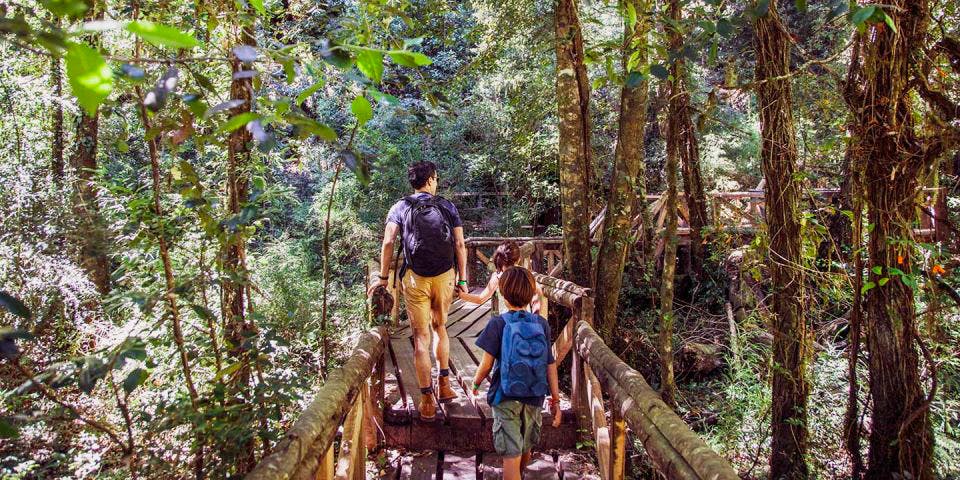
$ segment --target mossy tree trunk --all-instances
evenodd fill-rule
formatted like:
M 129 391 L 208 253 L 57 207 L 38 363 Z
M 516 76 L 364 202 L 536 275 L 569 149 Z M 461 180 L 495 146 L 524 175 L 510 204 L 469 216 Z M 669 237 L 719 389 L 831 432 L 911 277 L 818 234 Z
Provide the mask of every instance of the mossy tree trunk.
M 779 17 L 777 2 L 772 0 L 766 14 L 757 18 L 755 25 L 756 77 L 762 139 L 761 156 L 765 185 L 766 219 L 769 235 L 768 265 L 771 273 L 773 316 L 770 327 L 773 335 L 772 398 L 772 442 L 770 464 L 770 478 L 805 479 L 810 475 L 804 458 L 807 448 L 807 399 L 809 391 L 806 370 L 809 349 L 803 307 L 803 276 L 801 252 L 801 233 L 798 210 L 801 186 L 796 173 L 797 151 L 791 99 L 790 76 L 790 37 Z
M 914 292 L 909 284 L 916 275 L 911 262 L 916 251 L 912 238 L 916 202 L 922 186 L 919 179 L 939 153 L 938 142 L 921 141 L 915 130 L 910 80 L 913 66 L 922 54 L 930 12 L 928 0 L 896 0 L 879 2 L 876 7 L 890 17 L 897 31 L 881 23 L 868 24 L 858 38 L 859 48 L 850 66 L 860 73 L 848 83 L 847 99 L 853 111 L 855 140 L 864 163 L 865 197 L 867 208 L 867 224 L 871 226 L 868 243 L 869 288 L 864 296 L 866 344 L 869 352 L 869 384 L 873 402 L 866 479 L 889 478 L 893 474 L 916 479 L 932 479 L 932 433 L 928 415 L 929 406 L 921 384 Z
M 583 40 L 577 10 L 577 0 L 557 0 L 555 11 L 557 94 L 560 138 L 559 143 L 559 157 L 563 230 L 564 236 L 564 269 L 568 279 L 582 285 L 591 285 L 591 257 L 589 231 L 591 207 L 590 200 L 592 161 L 591 138 L 591 122 L 589 110 L 589 84 L 584 63 Z
M 670 67 L 670 73 L 672 78 L 668 106 L 668 128 L 676 133 L 676 148 L 684 185 L 685 199 L 689 214 L 691 263 L 695 274 L 698 278 L 702 276 L 703 270 L 702 266 L 705 256 L 705 247 L 703 237 L 703 229 L 708 223 L 707 204 L 700 164 L 698 143 L 694 126 L 691 118 L 690 95 L 686 87 L 686 73 L 684 57 L 680 54 Z M 671 52 L 681 52 L 683 47 L 683 37 L 688 32 L 682 31 L 682 13 L 679 1 L 671 0 L 669 10 L 673 24 L 667 26 Z
M 630 4 L 637 13 L 636 24 L 626 26 L 623 49 L 623 72 L 626 80 L 621 92 L 619 127 L 611 185 L 597 263 L 595 319 L 600 327 L 600 336 L 610 343 L 615 335 L 616 318 L 624 268 L 633 240 L 632 226 L 636 205 L 644 209 L 645 185 L 645 176 L 643 172 L 643 135 L 648 97 L 648 82 L 635 70 L 647 63 L 650 3 L 645 0 L 631 0 Z

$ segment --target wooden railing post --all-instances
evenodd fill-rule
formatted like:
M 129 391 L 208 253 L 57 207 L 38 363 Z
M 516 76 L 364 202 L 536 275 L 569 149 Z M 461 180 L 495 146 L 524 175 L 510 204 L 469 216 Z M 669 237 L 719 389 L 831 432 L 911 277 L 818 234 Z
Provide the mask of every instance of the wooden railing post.
M 612 408 L 611 413 L 610 438 L 611 442 L 610 475 L 610 480 L 623 480 L 625 477 L 626 453 L 626 423 L 619 408 Z
M 331 443 L 322 455 L 319 461 L 319 465 L 315 476 L 315 480 L 333 480 L 335 472 L 334 469 L 334 443 Z
M 367 392 L 367 385 L 364 381 L 343 426 L 343 432 L 334 479 L 339 480 L 362 480 L 365 476 L 366 454 L 365 442 L 363 437 L 365 418 L 365 411 Z

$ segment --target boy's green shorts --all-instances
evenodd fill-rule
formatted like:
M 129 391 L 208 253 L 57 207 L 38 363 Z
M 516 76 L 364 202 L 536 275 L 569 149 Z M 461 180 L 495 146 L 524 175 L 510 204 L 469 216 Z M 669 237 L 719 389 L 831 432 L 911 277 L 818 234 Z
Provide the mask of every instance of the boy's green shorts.
M 503 457 L 516 457 L 531 450 L 540 440 L 542 420 L 541 408 L 523 403 L 515 400 L 503 401 L 498 405 L 492 407 L 493 413 L 493 438 L 496 452 Z

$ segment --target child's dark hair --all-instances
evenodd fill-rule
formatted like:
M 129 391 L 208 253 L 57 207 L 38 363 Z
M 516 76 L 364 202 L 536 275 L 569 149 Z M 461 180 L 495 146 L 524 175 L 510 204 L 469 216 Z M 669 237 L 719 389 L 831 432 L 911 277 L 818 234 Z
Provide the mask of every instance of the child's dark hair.
M 509 240 L 511 241 L 506 241 L 498 246 L 492 257 L 492 261 L 497 270 L 501 272 L 512 266 L 516 265 L 520 258 L 520 249 L 518 245 L 515 241 Z
M 423 161 L 412 164 L 408 168 L 408 179 L 411 186 L 415 189 L 419 189 L 425 186 L 428 180 L 437 172 L 437 168 L 436 164 L 430 161 Z
M 502 274 L 499 281 L 499 290 L 504 299 L 511 305 L 515 307 L 524 307 L 530 304 L 536 292 L 535 280 L 532 274 L 526 268 L 513 266 L 506 269 Z

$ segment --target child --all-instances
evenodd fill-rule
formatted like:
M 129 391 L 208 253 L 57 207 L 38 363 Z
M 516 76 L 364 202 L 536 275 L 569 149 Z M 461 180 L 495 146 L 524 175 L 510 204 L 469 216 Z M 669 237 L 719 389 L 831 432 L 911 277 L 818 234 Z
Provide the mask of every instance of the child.
M 516 265 L 520 258 L 520 248 L 516 242 L 508 240 L 498 246 L 493 255 L 491 260 L 496 270 L 490 277 L 486 286 L 479 294 L 474 294 L 464 291 L 458 291 L 457 296 L 462 300 L 478 304 L 482 304 L 491 298 L 491 297 L 498 289 L 499 283 L 501 276 L 505 270 Z M 536 294 L 532 303 L 532 311 L 538 312 L 540 305 L 539 296 L 541 292 L 537 286 Z
M 474 396 L 478 395 L 480 384 L 493 368 L 487 399 L 493 410 L 493 432 L 496 451 L 503 457 L 504 480 L 519 480 L 522 469 L 530 462 L 531 448 L 539 442 L 542 419 L 541 410 L 547 390 L 551 394 L 550 403 L 554 427 L 559 427 L 561 419 L 557 369 L 550 342 L 550 327 L 545 319 L 525 310 L 537 291 L 532 273 L 521 267 L 508 267 L 499 276 L 499 291 L 509 311 L 504 314 L 491 318 L 475 343 L 485 352 L 472 386 Z

